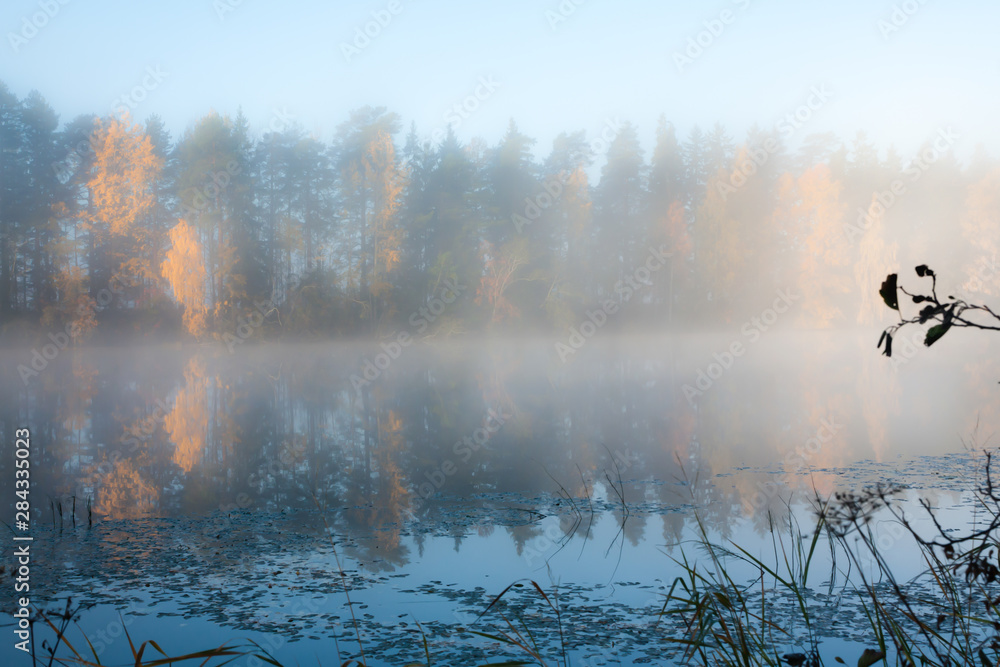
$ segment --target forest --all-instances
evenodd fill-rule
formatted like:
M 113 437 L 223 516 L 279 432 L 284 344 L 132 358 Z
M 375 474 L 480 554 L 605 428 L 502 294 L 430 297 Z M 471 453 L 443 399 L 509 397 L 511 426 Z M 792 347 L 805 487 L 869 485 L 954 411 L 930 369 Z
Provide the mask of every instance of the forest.
M 241 111 L 232 116 L 210 111 L 175 138 L 156 114 L 139 123 L 124 113 L 79 116 L 64 124 L 37 90 L 20 99 L 0 82 L 0 340 L 14 342 L 63 331 L 76 342 L 111 337 L 237 341 L 293 338 L 561 334 L 588 321 L 616 332 L 736 325 L 784 292 L 801 299 L 788 319 L 801 328 L 842 328 L 879 323 L 886 314 L 876 292 L 881 279 L 899 266 L 931 261 L 954 289 L 989 295 L 999 241 L 1000 165 L 978 147 L 965 165 L 954 156 L 960 133 L 942 126 L 912 156 L 873 143 L 862 130 L 852 138 L 809 133 L 807 124 L 753 125 L 740 140 L 719 123 L 706 131 L 696 126 L 682 134 L 662 115 L 651 146 L 643 147 L 639 129 L 625 119 L 607 119 L 596 136 L 568 128 L 543 150 L 511 120 L 498 145 L 462 140 L 451 130 L 425 133 L 386 108 L 363 106 L 350 112 L 327 143 L 285 115 L 277 114 L 258 137 Z

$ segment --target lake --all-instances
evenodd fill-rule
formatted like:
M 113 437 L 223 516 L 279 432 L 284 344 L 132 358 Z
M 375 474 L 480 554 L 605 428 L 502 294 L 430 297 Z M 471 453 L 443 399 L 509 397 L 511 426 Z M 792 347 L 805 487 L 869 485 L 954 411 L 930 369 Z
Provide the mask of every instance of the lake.
M 0 419 L 5 437 L 0 486 L 14 517 L 14 429 L 31 431 L 32 602 L 53 608 L 67 597 L 89 606 L 79 621 L 104 663 L 129 660 L 126 633 L 177 653 L 251 638 L 286 663 L 338 664 L 362 654 L 371 665 L 426 661 L 424 646 L 435 664 L 478 664 L 524 655 L 484 635 L 528 631 L 555 665 L 564 645 L 573 664 L 637 664 L 677 658 L 665 640 L 678 630 L 658 615 L 684 552 L 695 559 L 696 516 L 711 535 L 755 549 L 771 548 L 769 525 L 812 521 L 807 498 L 881 481 L 904 484 L 961 519 L 982 448 L 1000 421 L 1000 367 L 989 335 L 960 333 L 930 349 L 898 343 L 893 360 L 880 356 L 873 331 L 771 332 L 755 337 L 732 331 L 653 337 L 596 336 L 568 354 L 551 340 L 433 341 L 403 346 L 343 343 L 143 346 L 68 350 L 0 350 Z M 7 641 L 0 649 L 4 664 L 29 664 Z M 841 601 L 832 587 L 814 600 L 833 611 Z M 902 568 L 915 568 L 901 540 L 893 545 Z M 830 642 L 864 642 L 847 625 Z M 4 563 L 11 562 L 14 546 L 4 543 Z M 15 602 L 5 595 L 5 618 Z M 245 657 L 233 664 L 263 664 Z

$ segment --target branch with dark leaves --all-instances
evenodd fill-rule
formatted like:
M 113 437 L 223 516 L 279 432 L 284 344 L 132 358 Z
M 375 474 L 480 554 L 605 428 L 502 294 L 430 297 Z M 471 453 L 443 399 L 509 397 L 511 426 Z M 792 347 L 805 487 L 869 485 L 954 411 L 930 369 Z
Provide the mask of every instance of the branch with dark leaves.
M 1000 316 L 985 305 L 972 304 L 952 296 L 943 301 L 938 297 L 936 289 L 936 274 L 924 264 L 915 268 L 918 277 L 932 279 L 930 294 L 916 294 L 908 292 L 898 283 L 898 274 L 890 274 L 882 284 L 879 293 L 886 305 L 900 313 L 900 322 L 885 329 L 880 337 L 877 347 L 883 350 L 883 354 L 888 357 L 892 357 L 892 343 L 899 329 L 910 324 L 924 325 L 928 322 L 936 322 L 927 331 L 924 341 L 925 346 L 930 346 L 939 340 L 953 327 L 970 327 L 979 329 L 1000 331 Z M 911 298 L 914 304 L 925 304 L 916 315 L 908 319 L 903 317 L 899 301 L 899 292 Z M 974 321 L 964 316 L 971 311 L 978 311 L 990 316 L 995 324 Z

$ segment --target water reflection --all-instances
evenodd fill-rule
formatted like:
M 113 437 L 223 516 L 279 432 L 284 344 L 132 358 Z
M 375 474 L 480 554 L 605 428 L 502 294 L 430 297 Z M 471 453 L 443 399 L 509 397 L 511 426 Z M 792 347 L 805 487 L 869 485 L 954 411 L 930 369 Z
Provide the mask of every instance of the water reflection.
M 545 342 L 443 343 L 411 347 L 364 384 L 354 381 L 381 348 L 361 345 L 243 346 L 233 354 L 218 346 L 78 350 L 61 354 L 26 387 L 15 370 L 26 354 L 12 349 L 0 353 L 0 419 L 4 433 L 31 428 L 35 595 L 44 600 L 63 595 L 103 604 L 112 618 L 130 601 L 156 611 L 135 627 L 158 637 L 169 614 L 182 616 L 215 646 L 239 633 L 308 640 L 289 654 L 305 660 L 332 635 L 344 646 L 355 641 L 344 592 L 349 589 L 367 646 L 387 664 L 412 634 L 412 619 L 429 629 L 436 656 L 484 610 L 488 599 L 518 579 L 559 580 L 583 639 L 604 627 L 624 656 L 660 649 L 647 633 L 677 572 L 669 560 L 696 531 L 695 515 L 716 540 L 730 538 L 752 550 L 769 546 L 769 529 L 794 517 L 807 526 L 808 509 L 786 503 L 790 493 L 825 493 L 873 480 L 912 483 L 936 504 L 957 505 L 969 484 L 972 455 L 939 457 L 961 449 L 960 436 L 989 435 L 1000 417 L 997 357 L 985 338 L 908 356 L 901 347 L 897 365 L 879 356 L 870 336 L 834 332 L 769 335 L 738 358 L 718 360 L 738 334 L 645 339 L 593 339 L 565 365 Z M 13 456 L 0 460 L 0 491 L 13 499 Z M 914 551 L 890 534 L 889 556 L 909 568 Z M 840 618 L 839 602 L 822 607 Z M 96 522 L 87 526 L 88 499 Z
M 955 351 L 944 348 L 894 366 L 876 354 L 867 335 L 833 334 L 774 334 L 733 362 L 694 399 L 685 391 L 731 342 L 724 336 L 594 340 L 565 365 L 545 342 L 450 343 L 411 348 L 364 385 L 355 382 L 365 359 L 374 358 L 379 348 L 344 344 L 246 347 L 233 354 L 214 346 L 79 350 L 60 357 L 26 387 L 18 379 L 19 351 L 4 351 L 3 433 L 28 425 L 37 455 L 35 489 L 54 498 L 76 497 L 78 516 L 90 497 L 94 514 L 100 518 L 189 517 L 236 509 L 271 511 L 322 504 L 336 509 L 343 529 L 366 537 L 358 557 L 390 568 L 410 558 L 399 537 L 408 525 L 445 520 L 439 500 L 460 497 L 470 508 L 496 504 L 511 495 L 529 500 L 551 492 L 576 505 L 577 517 L 563 517 L 564 533 L 587 535 L 588 523 L 580 518 L 601 501 L 619 524 L 622 540 L 634 545 L 650 537 L 675 542 L 691 512 L 662 512 L 659 534 L 650 534 L 649 513 L 629 512 L 629 506 L 700 507 L 702 520 L 725 536 L 733 518 L 752 515 L 763 531 L 792 487 L 827 493 L 847 480 L 839 469 L 860 460 L 887 461 L 901 455 L 940 453 L 958 448 L 958 436 L 1000 420 L 996 365 L 990 361 L 954 368 Z M 539 525 L 529 521 L 509 528 L 519 551 L 540 533 Z M 976 338 L 960 351 L 966 358 L 990 359 L 987 341 Z M 460 524 L 451 527 L 457 545 L 471 529 Z M 0 487 L 11 484 L 13 474 L 2 474 Z

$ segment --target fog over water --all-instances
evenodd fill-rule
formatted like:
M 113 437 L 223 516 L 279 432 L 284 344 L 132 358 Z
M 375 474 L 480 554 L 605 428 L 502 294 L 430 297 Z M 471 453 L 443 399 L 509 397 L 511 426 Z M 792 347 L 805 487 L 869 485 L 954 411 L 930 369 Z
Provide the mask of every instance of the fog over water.
M 39 465 L 34 496 L 63 503 L 59 510 L 38 512 L 51 560 L 38 566 L 49 591 L 100 603 L 89 621 L 96 632 L 114 622 L 117 599 L 148 632 L 199 618 L 194 635 L 209 644 L 233 630 L 273 642 L 269 627 L 304 644 L 279 642 L 286 655 L 308 655 L 317 619 L 349 638 L 338 593 L 300 581 L 307 570 L 321 582 L 335 565 L 323 524 L 331 526 L 339 557 L 347 560 L 354 598 L 371 616 L 365 627 L 373 650 L 387 660 L 393 653 L 381 643 L 407 631 L 398 614 L 413 614 L 425 624 L 470 624 L 483 610 L 482 596 L 522 577 L 565 582 L 565 598 L 607 610 L 621 604 L 632 611 L 611 623 L 638 623 L 654 617 L 675 570 L 669 558 L 694 532 L 696 515 L 711 532 L 749 544 L 767 544 L 769 524 L 793 513 L 808 524 L 808 498 L 877 482 L 906 483 L 944 507 L 961 506 L 977 461 L 970 437 L 996 416 L 996 364 L 966 365 L 969 350 L 988 360 L 993 350 L 982 336 L 936 352 L 902 346 L 893 361 L 877 355 L 868 331 L 799 332 L 777 328 L 755 339 L 735 329 L 670 336 L 595 336 L 564 362 L 552 341 L 531 338 L 406 345 L 378 376 L 360 383 L 368 360 L 382 366 L 384 345 L 320 343 L 296 345 L 161 345 L 65 351 L 24 386 L 15 368 L 30 362 L 30 350 L 4 350 L 3 418 L 30 423 Z M 95 527 L 88 529 L 84 503 L 92 497 Z M 727 357 L 734 341 L 744 343 L 744 353 Z M 273 585 L 292 586 L 278 598 Z
M 941 540 L 987 516 L 975 495 L 1000 423 L 1000 137 L 997 121 L 1000 4 L 982 2 L 696 3 L 507 0 L 503 3 L 385 0 L 357 3 L 184 0 L 168 4 L 11 0 L 0 11 L 0 505 L 11 539 L 0 540 L 0 665 L 34 666 L 22 635 L 28 613 L 72 603 L 81 615 L 70 639 L 102 664 L 136 664 L 131 638 L 156 640 L 169 654 L 250 640 L 284 664 L 625 664 L 681 664 L 683 643 L 720 618 L 676 598 L 682 591 L 731 611 L 738 587 L 790 631 L 757 651 L 789 664 L 849 663 L 876 644 L 857 595 L 870 581 L 888 591 L 883 564 L 892 563 L 925 601 L 933 598 L 915 536 L 941 518 Z M 817 560 L 798 597 L 747 559 L 799 556 L 808 542 Z M 830 508 L 864 508 L 858 533 L 879 546 L 874 560 L 848 559 L 852 547 L 831 533 Z M 908 534 L 877 495 L 888 488 L 917 531 Z M 51 627 L 33 615 L 36 645 L 56 640 Z M 789 620 L 788 610 L 812 613 L 815 624 Z M 241 655 L 233 664 L 260 667 L 261 658 Z
M 30 421 L 38 435 L 38 453 L 48 463 L 34 484 L 48 496 L 94 497 L 94 512 L 109 519 L 208 515 L 230 502 L 271 510 L 312 505 L 314 493 L 337 505 L 372 506 L 355 518 L 368 528 L 379 528 L 431 513 L 436 500 L 496 493 L 536 494 L 558 491 L 555 482 L 585 496 L 583 484 L 606 484 L 602 471 L 612 470 L 624 480 L 669 482 L 698 479 L 705 509 L 735 518 L 768 510 L 755 496 L 759 474 L 779 473 L 781 485 L 824 492 L 859 481 L 843 471 L 863 461 L 883 465 L 964 451 L 976 436 L 983 445 L 997 406 L 993 365 L 963 363 L 970 350 L 988 360 L 987 338 L 969 333 L 967 346 L 945 346 L 935 355 L 903 346 L 892 360 L 875 354 L 873 336 L 858 331 L 802 332 L 777 330 L 752 338 L 735 331 L 667 336 L 595 336 L 564 362 L 553 342 L 533 339 L 423 343 L 398 348 L 369 344 L 253 345 L 230 352 L 221 346 L 147 346 L 66 351 L 24 386 L 15 368 L 30 363 L 29 351 L 4 350 L 6 417 Z M 669 505 L 696 501 L 669 484 L 658 491 L 658 500 Z

